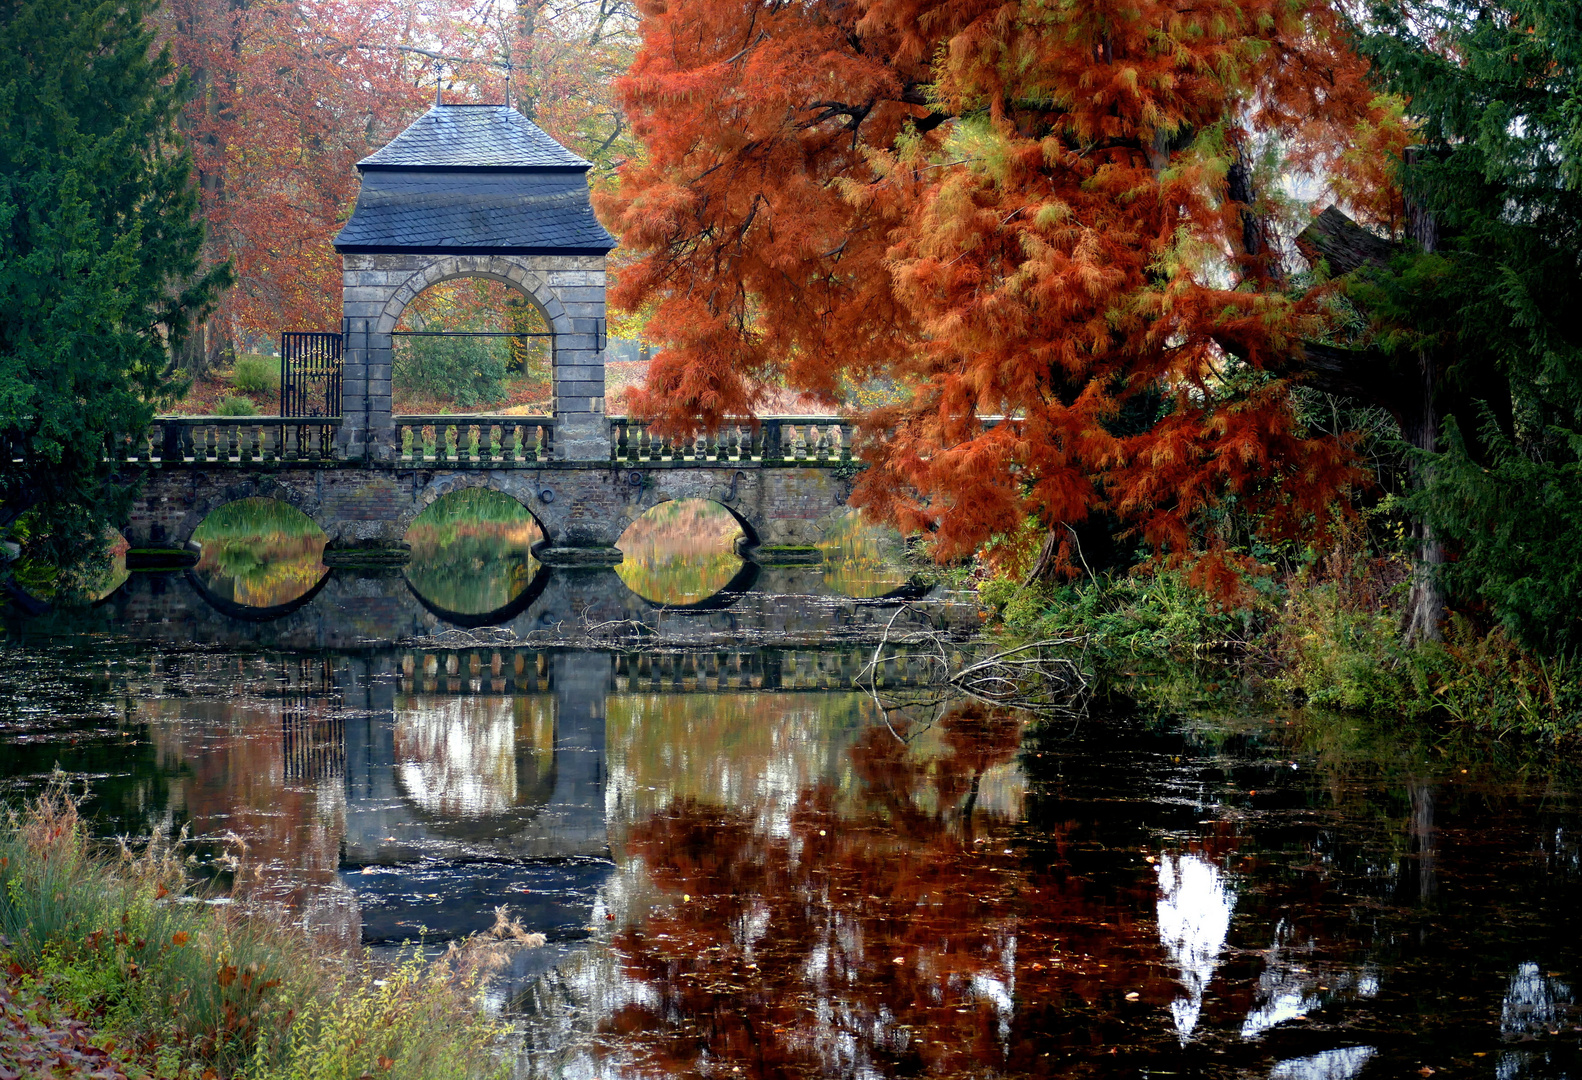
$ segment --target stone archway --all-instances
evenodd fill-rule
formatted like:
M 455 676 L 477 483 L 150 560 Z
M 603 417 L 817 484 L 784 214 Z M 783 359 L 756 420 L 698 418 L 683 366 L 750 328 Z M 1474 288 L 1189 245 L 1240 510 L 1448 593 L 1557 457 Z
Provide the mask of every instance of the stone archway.
M 374 329 L 375 334 L 389 335 L 395 330 L 406 307 L 421 293 L 434 285 L 460 278 L 483 278 L 500 282 L 515 288 L 534 304 L 552 333 L 558 336 L 574 333 L 573 325 L 556 293 L 544 277 L 523 265 L 521 260 L 506 256 L 457 255 L 438 258 L 422 269 L 415 272 L 397 287 L 387 301 Z
M 605 273 L 603 256 L 574 255 L 450 254 L 349 254 L 344 256 L 345 351 L 342 440 L 348 455 L 387 459 L 392 452 L 393 406 L 391 386 L 392 332 L 411 299 L 433 284 L 460 277 L 487 277 L 517 288 L 537 306 L 554 336 L 552 353 L 556 458 L 563 460 L 607 460 L 610 435 L 604 417 L 604 381 Z

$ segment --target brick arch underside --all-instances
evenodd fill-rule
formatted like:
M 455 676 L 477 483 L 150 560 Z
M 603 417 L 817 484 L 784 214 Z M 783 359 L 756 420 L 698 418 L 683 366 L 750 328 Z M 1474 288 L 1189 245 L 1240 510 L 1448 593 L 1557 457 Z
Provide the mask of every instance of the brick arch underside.
M 695 500 L 707 502 L 727 511 L 741 529 L 747 546 L 758 546 L 761 542 L 761 528 L 748 506 L 732 505 L 741 501 L 734 497 L 726 502 L 728 489 L 712 491 L 708 493 L 686 493 L 672 494 L 664 492 L 645 493 L 645 497 L 633 506 L 634 513 L 623 524 L 619 533 L 611 542 L 616 543 L 629 527 L 656 507 L 669 502 Z
M 434 285 L 459 278 L 478 277 L 501 282 L 517 289 L 538 309 L 551 333 L 559 335 L 572 333 L 572 324 L 557 294 L 542 275 L 508 256 L 439 256 L 402 282 L 387 300 L 376 324 L 375 333 L 386 337 L 393 332 L 407 306 L 422 292 Z

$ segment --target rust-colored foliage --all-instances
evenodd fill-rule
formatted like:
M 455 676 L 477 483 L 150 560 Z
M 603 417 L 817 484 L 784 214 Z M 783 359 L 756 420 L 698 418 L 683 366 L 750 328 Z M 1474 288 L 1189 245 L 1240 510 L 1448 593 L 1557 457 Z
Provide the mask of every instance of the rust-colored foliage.
M 238 279 L 208 329 L 208 359 L 256 334 L 270 340 L 280 329 L 334 329 L 340 322 L 341 266 L 330 243 L 349 215 L 359 187 L 354 163 L 385 143 L 434 101 L 436 79 L 443 78 L 446 102 L 501 102 L 506 95 L 504 62 L 513 61 L 512 101 L 564 143 L 598 161 L 624 149 L 622 126 L 608 101 L 610 74 L 626 63 L 631 16 L 623 3 L 613 0 L 591 16 L 574 4 L 559 12 L 538 0 L 495 6 L 448 3 L 418 5 L 390 0 L 167 0 L 155 17 L 193 88 L 181 123 L 195 160 L 203 212 L 209 225 L 208 259 L 233 261 Z
M 1292 294 L 1269 236 L 1277 208 L 1250 183 L 1270 145 L 1371 219 L 1388 225 L 1400 201 L 1382 182 L 1388 161 L 1359 158 L 1357 138 L 1383 150 L 1402 143 L 1400 111 L 1375 98 L 1327 0 L 949 0 L 867 0 L 764 5 L 648 0 L 641 50 L 621 90 L 647 157 L 627 164 L 600 209 L 638 259 L 622 271 L 613 301 L 622 308 L 657 303 L 648 331 L 666 344 L 634 406 L 676 429 L 746 414 L 777 380 L 838 406 L 878 379 L 899 390 L 900 400 L 862 417 L 864 472 L 853 501 L 908 530 L 933 533 L 941 558 L 967 554 L 1032 513 L 1048 528 L 1106 511 L 1173 559 L 1200 555 L 1199 580 L 1222 596 L 1232 588 L 1235 559 L 1209 525 L 1214 510 L 1233 498 L 1275 537 L 1324 526 L 1360 475 L 1343 440 L 1309 434 L 1294 419 L 1285 386 L 1324 315 L 1317 297 Z
M 1129 991 L 1160 1009 L 1178 993 L 1151 922 L 1135 917 L 1153 902 L 1153 874 L 1145 863 L 1121 881 L 1094 883 L 1060 857 L 1043 869 L 1027 869 L 1008 849 L 1024 842 L 1010 816 L 978 806 L 980 782 L 1017 752 L 1024 724 L 1015 714 L 965 702 L 941 718 L 943 754 L 918 754 L 883 726 L 871 729 L 851 751 L 855 798 L 848 803 L 828 782 L 803 789 L 785 835 L 764 828 L 752 809 L 679 801 L 632 830 L 628 847 L 676 904 L 616 936 L 627 975 L 646 990 L 609 1020 L 641 1075 L 703 1075 L 708 1064 L 727 1076 L 790 1077 L 858 1074 L 953 1076 L 1066 1074 L 1072 1062 L 1060 1049 L 1083 1053 L 1129 1040 L 1124 1025 L 1104 1011 Z

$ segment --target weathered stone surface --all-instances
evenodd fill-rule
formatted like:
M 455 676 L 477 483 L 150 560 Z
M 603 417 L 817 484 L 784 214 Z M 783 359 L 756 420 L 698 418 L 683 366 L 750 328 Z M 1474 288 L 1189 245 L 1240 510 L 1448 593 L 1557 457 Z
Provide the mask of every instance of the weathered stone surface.
M 519 290 L 538 309 L 556 339 L 554 380 L 557 410 L 595 415 L 603 411 L 603 363 L 595 336 L 604 318 L 604 258 L 592 256 L 350 254 L 343 257 L 344 310 L 347 330 L 343 387 L 341 442 L 348 456 L 360 456 L 365 446 L 377 448 L 376 460 L 388 462 L 391 449 L 391 335 L 407 305 L 427 287 L 457 277 L 481 277 L 501 281 Z M 605 455 L 574 422 L 557 434 L 557 454 L 563 459 Z
M 486 487 L 514 497 L 536 518 L 550 547 L 609 548 L 631 523 L 656 504 L 675 499 L 702 498 L 723 505 L 743 527 L 749 546 L 805 547 L 816 543 L 844 512 L 849 484 L 829 468 L 721 462 L 635 468 L 588 463 L 508 469 L 416 469 L 342 464 L 334 467 L 260 466 L 250 470 L 229 466 L 153 469 L 147 475 L 123 532 L 133 548 L 181 548 L 207 515 L 224 504 L 252 496 L 276 499 L 301 511 L 326 531 L 331 547 L 399 545 L 414 519 L 437 498 L 468 487 Z M 607 436 L 599 428 L 598 451 L 608 455 Z

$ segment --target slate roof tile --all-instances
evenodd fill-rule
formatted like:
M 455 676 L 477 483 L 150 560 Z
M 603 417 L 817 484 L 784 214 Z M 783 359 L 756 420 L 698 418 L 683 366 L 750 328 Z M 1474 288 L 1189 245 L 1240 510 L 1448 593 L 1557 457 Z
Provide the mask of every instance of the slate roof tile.
M 360 169 L 396 167 L 514 167 L 522 168 L 589 169 L 592 163 L 566 149 L 515 109 L 502 106 L 437 105 L 422 115 L 384 147 L 357 163 Z

